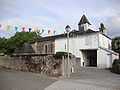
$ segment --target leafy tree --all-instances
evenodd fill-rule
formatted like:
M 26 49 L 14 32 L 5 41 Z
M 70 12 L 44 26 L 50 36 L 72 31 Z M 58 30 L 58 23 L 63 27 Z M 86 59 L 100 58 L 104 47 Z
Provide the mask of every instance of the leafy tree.
M 5 46 L 2 48 L 0 48 L 0 50 L 2 53 L 9 54 L 15 53 L 15 51 L 19 50 L 24 43 L 29 42 L 30 42 L 37 39 L 41 37 L 42 36 L 37 35 L 37 33 L 35 32 L 16 32 L 14 36 L 10 37 L 9 39 L 5 39 L 5 41 L 2 41 L 4 42 L 3 45 L 2 44 L 1 40 L 0 43 L 0 47 L 2 45 L 3 46 Z
M 7 39 L 3 38 L 0 37 L 0 53 L 8 53 L 8 51 L 6 47 L 6 43 Z
M 119 53 L 119 59 L 120 57 L 120 36 L 116 37 L 115 36 L 112 40 L 112 48 L 115 52 Z

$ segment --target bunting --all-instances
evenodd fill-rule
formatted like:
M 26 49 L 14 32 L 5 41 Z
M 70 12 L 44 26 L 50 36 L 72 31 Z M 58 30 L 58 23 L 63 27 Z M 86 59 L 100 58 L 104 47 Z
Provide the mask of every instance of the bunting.
M 57 32 L 54 30 L 53 33 L 54 34 Z
M 19 30 L 17 29 L 19 28 L 15 26 L 15 31 Z
M 41 34 L 45 33 L 44 32 L 48 34 L 64 34 L 65 36 L 66 32 L 64 31 L 65 32 L 53 30 L 46 30 L 42 29 L 40 30 L 37 28 L 33 30 L 35 31 L 34 32 Z M 17 30 L 21 28 L 19 26 L 15 26 L 14 25 L 13 30 L 17 31 L 19 31 Z M 73 33 L 69 33 L 70 37 L 74 36 L 78 36 L 77 35 Z M 8 25 L 5 26 L 7 30 L 11 28 L 12 26 Z M 27 30 L 27 28 L 23 27 L 21 27 L 22 32 L 23 31 Z M 34 29 L 31 27 L 28 28 L 29 32 L 30 32 Z M 0 28 L 3 27 L 5 27 L 1 24 L 0 23 Z M 11 30 L 12 30 L 13 29 L 11 29 Z
M 38 29 L 35 30 L 38 34 L 39 30 Z
M 22 31 L 25 31 L 25 27 L 22 27 Z
M 29 32 L 31 32 L 32 28 L 29 28 Z
M 52 33 L 51 32 L 51 30 L 48 30 L 48 34 Z
M 7 25 L 6 28 L 9 29 L 10 29 L 10 25 Z
M 42 34 L 44 32 L 43 28 L 42 30 Z

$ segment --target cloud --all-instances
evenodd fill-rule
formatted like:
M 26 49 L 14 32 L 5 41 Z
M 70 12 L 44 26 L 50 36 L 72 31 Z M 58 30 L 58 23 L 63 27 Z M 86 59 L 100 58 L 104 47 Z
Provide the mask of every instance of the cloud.
M 111 17 L 109 20 L 109 17 L 106 21 L 106 23 L 108 34 L 109 35 L 113 37 L 114 36 L 120 36 L 120 16 L 116 16 L 118 17 Z

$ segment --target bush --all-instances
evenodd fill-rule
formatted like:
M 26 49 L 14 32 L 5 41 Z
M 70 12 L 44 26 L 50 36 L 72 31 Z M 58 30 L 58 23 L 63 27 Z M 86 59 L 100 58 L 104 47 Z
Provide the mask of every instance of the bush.
M 113 70 L 115 73 L 119 73 L 120 75 L 120 59 L 115 59 L 113 63 Z
M 67 52 L 56 52 L 57 55 L 67 55 L 69 53 Z

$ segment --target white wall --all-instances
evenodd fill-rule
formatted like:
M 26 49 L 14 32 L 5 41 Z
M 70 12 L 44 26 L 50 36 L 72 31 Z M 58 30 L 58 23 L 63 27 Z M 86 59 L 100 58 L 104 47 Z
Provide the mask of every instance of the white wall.
M 99 48 L 97 51 L 97 67 L 103 68 L 107 68 L 107 53 L 109 53 L 104 50 Z
M 73 37 L 69 39 L 70 45 L 70 52 L 76 56 L 76 57 L 80 57 L 81 59 L 80 49 L 97 49 L 98 47 L 98 34 L 96 33 L 92 34 L 90 34 L 80 35 L 76 37 Z M 55 53 L 59 51 L 66 51 L 67 53 L 67 38 L 58 38 L 60 39 L 56 39 L 55 42 Z M 90 37 L 91 41 L 91 44 L 87 45 L 86 46 L 85 41 L 86 37 Z M 66 45 L 66 50 L 65 47 L 65 43 Z
M 99 47 L 103 47 L 109 49 L 109 44 L 111 47 L 111 39 L 110 39 L 105 36 L 101 34 L 99 34 Z

